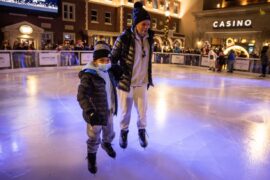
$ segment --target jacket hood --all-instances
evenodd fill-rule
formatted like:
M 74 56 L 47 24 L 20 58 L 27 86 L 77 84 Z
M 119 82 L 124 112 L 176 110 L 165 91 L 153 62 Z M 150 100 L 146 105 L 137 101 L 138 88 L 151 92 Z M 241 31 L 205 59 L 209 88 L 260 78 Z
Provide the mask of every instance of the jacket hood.
M 96 69 L 98 68 L 94 66 L 92 61 L 88 62 L 85 66 L 83 66 L 81 71 L 80 71 L 78 75 L 79 77 L 80 79 L 84 73 L 86 73 L 95 74 L 93 75 L 97 74 L 98 69 Z

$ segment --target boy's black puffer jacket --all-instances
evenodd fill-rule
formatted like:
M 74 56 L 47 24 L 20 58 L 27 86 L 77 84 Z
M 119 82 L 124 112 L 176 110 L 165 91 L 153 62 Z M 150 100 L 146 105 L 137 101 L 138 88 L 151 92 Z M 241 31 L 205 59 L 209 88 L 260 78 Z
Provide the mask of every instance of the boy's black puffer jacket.
M 98 121 L 99 122 L 94 125 L 102 125 L 106 126 L 107 124 L 108 119 L 109 115 L 109 111 L 107 101 L 107 96 L 105 88 L 105 83 L 104 79 L 99 76 L 98 75 L 96 71 L 91 69 L 87 69 L 79 72 L 80 83 L 78 87 L 78 90 L 77 99 L 83 111 L 83 117 L 84 119 L 87 123 L 91 124 L 90 119 L 90 114 L 92 113 L 96 113 L 98 114 L 100 118 L 94 121 Z M 116 115 L 117 111 L 117 101 L 116 88 L 116 83 L 111 73 L 109 73 L 110 79 L 112 83 L 113 89 L 113 93 L 112 97 L 115 98 L 115 110 L 114 114 Z

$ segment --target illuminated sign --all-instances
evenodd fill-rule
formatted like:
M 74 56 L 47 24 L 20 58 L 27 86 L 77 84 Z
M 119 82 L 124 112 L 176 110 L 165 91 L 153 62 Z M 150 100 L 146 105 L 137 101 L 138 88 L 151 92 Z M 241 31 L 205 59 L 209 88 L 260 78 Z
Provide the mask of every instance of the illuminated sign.
M 247 20 L 235 20 L 219 21 L 214 21 L 212 25 L 214 29 L 223 28 L 237 28 L 248 27 L 252 27 L 252 21 L 249 19 L 245 19 Z

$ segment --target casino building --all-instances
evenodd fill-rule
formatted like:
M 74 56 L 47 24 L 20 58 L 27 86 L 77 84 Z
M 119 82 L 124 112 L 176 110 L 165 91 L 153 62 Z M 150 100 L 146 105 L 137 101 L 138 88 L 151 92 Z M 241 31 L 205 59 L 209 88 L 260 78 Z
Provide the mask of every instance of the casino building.
M 202 47 L 206 42 L 214 46 L 222 46 L 226 48 L 233 46 L 237 49 L 238 52 L 243 51 L 248 57 L 249 54 L 254 52 L 258 53 L 263 45 L 270 45 L 270 28 L 269 24 L 270 14 L 270 0 L 204 0 L 203 10 L 194 13 L 197 25 L 197 46 Z

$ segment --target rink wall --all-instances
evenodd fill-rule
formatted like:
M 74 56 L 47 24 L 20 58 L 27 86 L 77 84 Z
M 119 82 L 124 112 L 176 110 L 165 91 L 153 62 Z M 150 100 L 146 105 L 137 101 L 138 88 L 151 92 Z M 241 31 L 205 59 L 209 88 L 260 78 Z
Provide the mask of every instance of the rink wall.
M 208 56 L 204 56 L 200 54 L 179 53 L 154 53 L 154 55 L 152 59 L 152 62 L 156 63 L 167 64 L 175 64 L 184 65 L 195 66 L 208 67 L 209 63 Z M 234 65 L 234 69 L 238 71 L 251 72 L 256 73 L 260 73 L 261 71 L 261 63 L 259 58 L 245 58 L 237 57 Z M 223 68 L 226 68 L 226 64 L 225 67 Z
M 57 51 L 35 50 L 0 50 L 0 69 L 14 69 L 23 68 L 46 67 L 76 66 L 84 65 L 85 64 L 93 59 L 93 51 Z M 195 66 L 208 67 L 209 63 L 207 56 L 203 56 L 199 54 L 179 53 L 159 53 L 155 52 L 152 58 L 152 63 L 169 64 L 175 64 L 191 66 Z M 242 71 L 257 73 L 260 73 L 261 67 L 260 59 L 256 58 L 237 58 L 234 67 L 235 70 Z

